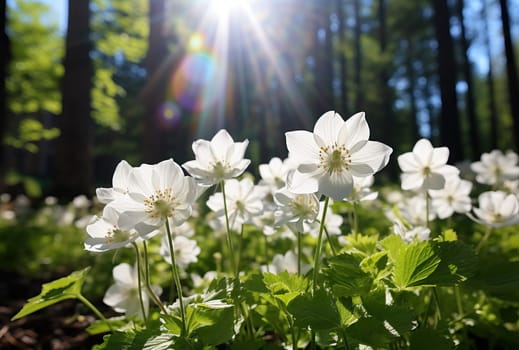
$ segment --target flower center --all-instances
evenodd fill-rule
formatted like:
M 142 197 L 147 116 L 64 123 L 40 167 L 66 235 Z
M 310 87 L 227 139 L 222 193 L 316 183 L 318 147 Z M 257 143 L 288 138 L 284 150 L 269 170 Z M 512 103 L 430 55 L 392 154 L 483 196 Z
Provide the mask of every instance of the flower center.
M 291 201 L 289 205 L 296 217 L 313 220 L 317 215 L 319 209 L 315 202 L 311 200 L 309 196 L 303 194 L 295 195 L 295 198 Z
M 319 156 L 320 162 L 318 167 L 331 174 L 334 173 L 340 173 L 343 171 L 349 171 L 349 167 L 351 163 L 351 154 L 349 150 L 343 145 L 334 144 L 331 146 L 324 146 L 320 148 Z
M 432 172 L 431 168 L 429 166 L 425 166 L 422 171 L 424 176 L 430 176 Z
M 221 179 L 225 178 L 225 173 L 226 175 L 229 171 L 230 167 L 228 163 L 227 162 L 223 163 L 220 161 L 216 161 L 218 162 L 214 163 L 213 168 L 214 176 L 217 178 Z
M 107 243 L 116 243 L 126 241 L 130 238 L 130 233 L 126 231 L 120 229 L 114 225 L 111 230 L 108 231 L 105 236 L 105 239 Z
M 145 211 L 150 217 L 155 218 L 161 218 L 172 217 L 175 209 L 180 203 L 177 201 L 170 188 L 167 188 L 163 190 L 156 190 L 155 193 L 150 196 L 144 200 L 145 207 L 146 207 Z

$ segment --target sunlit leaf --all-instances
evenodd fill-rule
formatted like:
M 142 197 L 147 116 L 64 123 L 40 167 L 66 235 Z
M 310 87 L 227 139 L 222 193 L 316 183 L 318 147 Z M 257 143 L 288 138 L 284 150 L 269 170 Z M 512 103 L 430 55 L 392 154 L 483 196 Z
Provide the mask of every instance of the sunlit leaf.
M 440 263 L 441 259 L 435 252 L 430 242 L 426 241 L 421 242 L 411 242 L 401 249 L 394 262 L 393 279 L 396 286 L 403 288 L 425 284 L 426 284 L 424 280 L 435 271 Z
M 295 297 L 288 305 L 288 311 L 294 316 L 295 324 L 300 327 L 309 327 L 314 330 L 325 330 L 339 327 L 341 323 L 341 319 L 336 306 L 333 301 L 333 298 L 324 291 L 319 290 L 313 295 L 308 293 Z
M 80 271 L 76 271 L 67 276 L 51 282 L 43 284 L 41 293 L 38 295 L 29 299 L 27 303 L 23 307 L 11 320 L 15 320 L 23 317 L 42 309 L 67 299 L 75 299 L 80 295 L 81 287 L 87 272 L 90 268 L 86 268 Z

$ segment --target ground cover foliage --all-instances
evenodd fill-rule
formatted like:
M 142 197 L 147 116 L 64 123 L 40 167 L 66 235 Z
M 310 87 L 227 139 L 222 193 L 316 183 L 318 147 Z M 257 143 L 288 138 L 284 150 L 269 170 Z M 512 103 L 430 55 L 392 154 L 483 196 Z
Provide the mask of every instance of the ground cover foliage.
M 519 205 L 517 196 L 518 158 L 513 152 L 492 151 L 468 167 L 447 165 L 448 150 L 421 139 L 409 153 L 390 156 L 391 148 L 368 142 L 369 130 L 362 113 L 345 120 L 333 112 L 322 115 L 312 133 L 317 146 L 316 167 L 308 171 L 313 160 L 297 154 L 296 146 L 312 132 L 287 133 L 288 160 L 275 159 L 259 166 L 260 180 L 245 171 L 250 165 L 244 156 L 248 141 L 236 142 L 223 129 L 211 140 L 198 140 L 192 145 L 196 159 L 182 165 L 189 176 L 173 160 L 133 167 L 122 161 L 115 171 L 112 188 L 99 189 L 97 203 L 77 199 L 66 208 L 50 200 L 40 210 L 23 215 L 14 202 L 4 196 L 1 255 L 8 269 L 37 273 L 44 267 L 72 273 L 43 285 L 40 293 L 33 295 L 12 319 L 17 320 L 69 299 L 85 306 L 82 311 L 97 317 L 86 331 L 103 339 L 92 349 L 332 349 L 415 349 L 482 348 L 511 349 L 519 346 L 519 238 L 517 234 Z M 390 161 L 398 161 L 403 174 L 401 184 L 372 185 L 372 176 Z M 340 147 L 345 134 L 356 142 Z M 20 243 L 19 236 L 29 231 L 29 238 Z M 100 297 L 113 311 L 101 306 Z M 31 263 L 19 264 L 22 256 Z

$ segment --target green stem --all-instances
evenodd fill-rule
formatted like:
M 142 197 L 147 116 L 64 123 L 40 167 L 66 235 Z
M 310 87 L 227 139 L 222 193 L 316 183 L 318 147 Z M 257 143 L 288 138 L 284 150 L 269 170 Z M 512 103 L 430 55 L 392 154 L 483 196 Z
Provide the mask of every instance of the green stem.
M 132 246 L 133 245 L 135 249 L 137 266 L 138 285 L 139 301 L 142 314 L 144 319 L 146 320 L 147 316 L 145 310 L 145 308 L 142 295 L 142 278 L 141 273 L 142 269 L 141 262 L 141 258 L 138 246 L 135 242 L 132 242 Z
M 321 252 L 322 239 L 324 228 L 324 224 L 328 207 L 329 199 L 329 197 L 326 197 L 325 199 L 322 217 L 321 219 L 319 232 L 316 249 L 315 252 L 314 260 L 313 283 L 313 291 L 314 295 L 317 288 L 317 279 L 319 268 L 319 263 Z
M 357 209 L 357 205 L 354 201 L 352 205 L 353 211 L 352 209 L 353 219 L 352 229 L 353 233 L 353 237 L 356 238 L 358 233 L 358 220 Z
M 429 220 L 430 207 L 429 200 L 430 197 L 429 196 L 428 190 L 425 191 L 426 210 L 426 226 L 428 229 L 430 225 Z
M 177 297 L 179 301 L 180 311 L 181 315 L 182 325 L 181 335 L 185 337 L 186 331 L 185 310 L 183 301 L 182 290 L 180 282 L 179 274 L 176 263 L 175 250 L 174 250 L 172 234 L 170 228 L 168 219 L 166 219 L 165 223 L 169 246 L 171 259 L 171 268 L 173 277 L 177 292 Z
M 485 234 L 484 236 L 475 249 L 476 253 L 479 253 L 481 249 L 485 243 L 488 239 L 492 231 L 492 227 L 487 225 Z
M 95 306 L 86 298 L 81 294 L 77 294 L 78 301 L 79 300 L 86 305 L 89 309 L 93 311 L 99 319 L 106 323 L 111 332 L 115 331 L 114 330 L 112 326 L 109 322 Z
M 442 318 L 442 315 L 440 305 L 439 298 L 437 290 L 437 287 L 433 287 L 433 295 L 435 300 L 436 308 L 438 319 L 439 320 L 443 319 Z M 436 326 L 436 321 L 435 324 Z
M 268 240 L 268 236 L 264 234 L 264 251 L 266 264 L 266 268 L 267 272 L 271 272 L 269 270 L 269 262 L 270 264 L 269 257 Z
M 223 180 L 221 183 L 222 193 L 224 205 L 224 210 L 226 227 L 227 235 L 227 243 L 230 255 L 231 267 L 234 275 L 237 280 L 238 278 L 238 271 L 236 266 L 236 262 L 234 252 L 232 241 L 231 232 L 229 222 L 228 210 L 226 200 L 225 183 Z
M 297 234 L 297 260 L 297 272 L 299 276 L 301 275 L 302 257 L 302 237 L 301 232 L 298 231 Z
M 463 306 L 462 302 L 460 289 L 459 285 L 455 285 L 454 288 L 456 300 L 457 307 L 460 319 L 461 318 L 462 318 L 464 314 Z
M 152 288 L 151 283 L 149 268 L 149 259 L 148 255 L 147 244 L 145 240 L 143 243 L 144 251 L 145 277 L 147 290 L 156 305 L 160 308 L 163 313 L 167 315 L 168 313 L 167 309 L 165 307 L 160 300 L 160 299 L 156 294 Z
M 326 227 L 325 225 L 324 227 L 324 231 L 326 235 L 327 239 L 328 242 L 332 252 L 333 256 L 336 256 L 337 254 L 337 252 L 334 246 L 334 244 L 331 239 L 331 236 L 330 236 Z

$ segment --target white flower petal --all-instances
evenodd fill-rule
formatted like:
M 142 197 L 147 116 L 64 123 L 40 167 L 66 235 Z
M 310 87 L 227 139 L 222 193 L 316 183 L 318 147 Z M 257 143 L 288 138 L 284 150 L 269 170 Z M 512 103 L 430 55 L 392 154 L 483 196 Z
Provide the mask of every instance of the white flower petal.
M 403 190 L 408 190 L 421 188 L 424 182 L 424 178 L 420 173 L 416 172 L 407 172 L 402 174 L 401 175 L 401 186 Z
M 350 149 L 356 145 L 359 141 L 365 141 L 369 139 L 370 132 L 369 127 L 365 119 L 365 112 L 360 112 L 355 114 L 346 120 L 344 124 L 339 131 L 338 142 L 345 145 Z
M 339 131 L 343 125 L 344 121 L 339 114 L 334 111 L 328 111 L 321 116 L 317 121 L 314 127 L 314 134 L 318 135 L 324 142 L 328 144 L 336 142 L 338 135 Z
M 338 200 L 342 200 L 346 197 L 352 192 L 353 188 L 353 180 L 352 175 L 348 172 L 341 172 L 339 173 L 335 172 L 331 174 L 326 174 L 319 178 L 319 192 L 333 199 Z
M 352 165 L 355 164 L 363 164 L 367 165 L 372 168 L 375 173 L 387 165 L 390 156 L 392 152 L 392 148 L 382 143 L 374 141 L 368 141 L 358 152 L 352 153 L 351 158 Z
M 287 147 L 291 157 L 295 161 L 299 163 L 318 163 L 319 159 L 319 148 L 315 142 L 313 134 L 307 131 L 292 131 L 285 133 L 286 137 L 286 141 Z
M 420 167 L 421 169 L 421 165 L 413 152 L 408 152 L 399 156 L 397 159 L 400 169 L 404 172 L 410 172 L 417 171 Z

